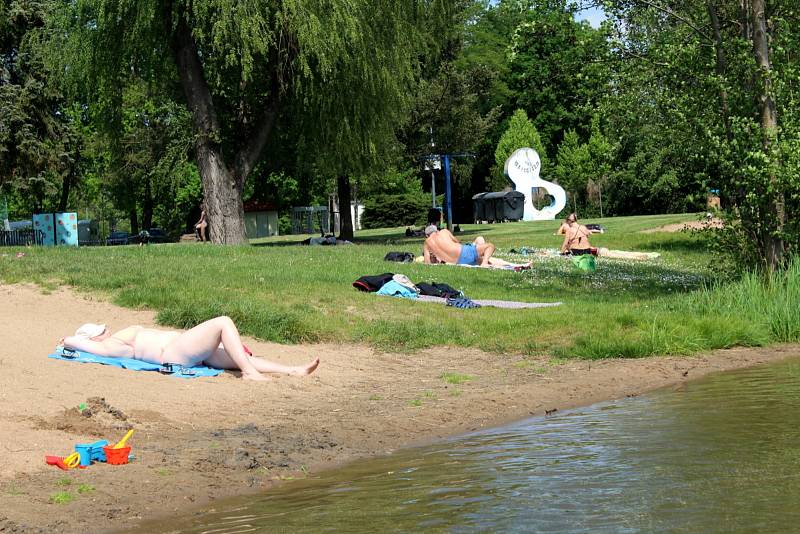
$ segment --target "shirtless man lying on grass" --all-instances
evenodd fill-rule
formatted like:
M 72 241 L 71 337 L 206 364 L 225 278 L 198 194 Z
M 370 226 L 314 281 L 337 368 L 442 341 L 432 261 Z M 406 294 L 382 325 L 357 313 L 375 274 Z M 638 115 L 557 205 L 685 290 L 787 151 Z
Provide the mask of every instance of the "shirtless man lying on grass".
M 300 376 L 311 374 L 321 362 L 318 357 L 308 364 L 299 366 L 287 366 L 249 355 L 241 340 L 237 327 L 229 317 L 221 316 L 204 322 L 185 332 L 168 331 L 134 326 L 123 329 L 112 335 L 103 324 L 86 324 L 79 328 L 73 336 L 62 338 L 59 343 L 67 348 L 88 352 L 102 356 L 128 358 L 156 364 L 174 363 L 187 367 L 203 364 L 209 367 L 228 370 L 241 370 L 243 379 L 264 381 L 270 379 L 260 373 L 273 373 Z
M 424 229 L 427 237 L 423 245 L 424 263 L 440 263 L 470 265 L 485 267 L 506 267 L 511 266 L 522 269 L 530 268 L 531 262 L 524 264 L 514 264 L 501 259 L 491 257 L 495 251 L 495 247 L 492 243 L 486 242 L 484 238 L 479 236 L 470 244 L 463 244 L 447 229 L 440 230 L 433 224 Z

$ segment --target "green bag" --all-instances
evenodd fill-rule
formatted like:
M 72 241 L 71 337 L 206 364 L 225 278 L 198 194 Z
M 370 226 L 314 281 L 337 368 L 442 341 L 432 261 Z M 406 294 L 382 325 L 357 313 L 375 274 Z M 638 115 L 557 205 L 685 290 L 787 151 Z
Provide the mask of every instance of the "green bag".
M 580 270 L 586 272 L 596 272 L 596 261 L 594 256 L 590 254 L 583 254 L 585 255 L 576 256 L 572 258 L 573 265 Z

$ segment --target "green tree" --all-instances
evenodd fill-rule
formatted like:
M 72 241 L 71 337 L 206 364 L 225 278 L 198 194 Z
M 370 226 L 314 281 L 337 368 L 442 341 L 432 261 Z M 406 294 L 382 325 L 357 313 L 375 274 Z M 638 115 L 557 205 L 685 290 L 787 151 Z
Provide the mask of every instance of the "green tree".
M 86 67 L 111 121 L 121 120 L 114 114 L 121 96 L 121 84 L 133 68 L 139 76 L 165 87 L 179 79 L 185 102 L 192 115 L 195 133 L 195 156 L 203 183 L 212 241 L 219 243 L 240 243 L 245 240 L 242 196 L 245 180 L 260 159 L 279 122 L 298 132 L 305 159 L 318 160 L 328 154 L 326 171 L 336 174 L 357 167 L 378 155 L 382 139 L 391 132 L 398 113 L 402 113 L 420 53 L 427 42 L 423 34 L 440 19 L 440 10 L 448 8 L 447 1 L 434 3 L 352 0 L 331 2 L 319 0 L 253 0 L 234 2 L 230 0 L 167 0 L 145 3 L 134 0 L 79 0 L 68 5 L 69 42 L 60 46 L 70 52 L 72 73 Z
M 596 203 L 600 217 L 604 217 L 603 202 L 603 188 L 607 187 L 616 153 L 617 148 L 601 130 L 599 116 L 594 116 L 591 125 L 591 134 L 587 146 L 589 155 L 590 175 L 587 181 L 587 200 L 592 204 Z
M 610 81 L 608 34 L 606 28 L 594 29 L 586 21 L 578 22 L 573 18 L 576 6 L 564 0 L 533 1 L 524 13 L 524 19 L 517 24 L 510 43 L 509 58 L 509 85 L 514 93 L 515 105 L 528 113 L 541 136 L 548 155 L 553 156 L 565 132 L 572 129 L 584 136 L 588 135 L 589 123 L 599 101 L 610 88 Z
M 541 162 L 541 177 L 545 178 L 549 169 L 548 161 L 542 140 L 536 128 L 524 110 L 519 109 L 515 111 L 509 121 L 507 129 L 500 139 L 495 150 L 495 166 L 491 184 L 494 190 L 499 190 L 509 186 L 509 182 L 504 173 L 505 162 L 516 149 L 528 147 L 534 149 L 539 155 Z
M 74 168 L 78 146 L 78 138 L 75 127 L 76 114 L 68 112 L 58 88 L 49 82 L 50 74 L 43 61 L 42 50 L 37 39 L 38 33 L 44 26 L 51 3 L 46 1 L 27 1 L 5 0 L 0 3 L 0 187 L 16 194 L 27 212 L 65 208 L 71 185 L 75 177 Z
M 430 154 L 480 154 L 486 151 L 500 115 L 500 107 L 486 108 L 481 104 L 489 98 L 488 94 L 492 89 L 494 77 L 491 71 L 480 66 L 465 70 L 447 61 L 441 65 L 435 77 L 429 80 L 424 79 L 419 82 L 415 102 L 410 111 L 407 122 L 398 134 L 400 141 L 405 149 L 405 164 L 410 168 L 421 169 L 424 158 Z M 451 174 L 454 197 L 470 197 L 475 159 L 471 157 L 452 159 Z M 438 170 L 433 173 L 423 172 L 422 181 L 430 183 L 432 174 L 441 175 L 443 171 Z M 430 146 L 433 139 L 435 146 Z
M 577 133 L 573 130 L 568 130 L 558 148 L 557 161 L 554 171 L 558 183 L 563 186 L 568 193 L 568 206 L 575 212 L 579 212 L 578 204 L 585 205 L 585 192 L 592 173 L 591 158 L 588 145 L 581 143 Z
M 166 95 L 152 92 L 157 88 L 149 87 L 140 80 L 131 80 L 126 86 L 121 104 L 121 130 L 106 141 L 113 149 L 107 184 L 114 195 L 116 207 L 128 215 L 132 232 L 153 227 L 155 212 L 161 215 L 159 226 L 165 226 L 170 233 L 176 234 L 186 229 L 186 222 L 174 209 L 174 203 L 179 191 L 186 195 L 185 184 L 197 177 L 192 164 L 188 160 L 192 151 L 191 122 L 190 113 Z M 196 197 L 186 200 L 194 203 L 190 206 L 180 206 L 185 210 L 190 211 L 200 204 L 200 198 Z
M 796 150 L 795 90 L 800 78 L 797 71 L 798 13 L 794 2 L 787 0 L 761 1 L 710 0 L 703 2 L 625 0 L 608 2 L 617 29 L 616 44 L 622 59 L 617 98 L 625 101 L 625 110 L 615 119 L 624 135 L 621 152 L 632 161 L 642 152 L 631 148 L 647 143 L 651 155 L 661 155 L 663 167 L 658 184 L 674 190 L 691 181 L 720 189 L 729 222 L 729 233 L 740 236 L 731 250 L 751 264 L 760 264 L 772 270 L 781 265 L 786 250 L 795 250 L 799 235 L 787 215 L 796 206 L 797 178 L 789 172 L 791 156 Z M 655 137 L 664 137 L 671 133 L 666 151 L 656 149 Z

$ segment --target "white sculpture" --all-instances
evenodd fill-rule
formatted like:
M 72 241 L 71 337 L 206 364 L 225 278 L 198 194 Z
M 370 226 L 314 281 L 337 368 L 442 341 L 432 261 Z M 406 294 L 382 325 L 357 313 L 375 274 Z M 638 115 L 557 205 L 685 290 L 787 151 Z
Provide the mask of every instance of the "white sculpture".
M 566 197 L 565 190 L 557 184 L 543 180 L 539 176 L 541 164 L 540 158 L 536 151 L 530 148 L 520 148 L 513 152 L 506 162 L 504 168 L 505 175 L 515 184 L 515 190 L 522 192 L 525 196 L 523 220 L 527 221 L 540 220 L 553 220 L 564 208 L 566 204 Z M 553 202 L 541 210 L 536 209 L 533 205 L 532 196 L 532 188 L 544 188 L 553 198 Z

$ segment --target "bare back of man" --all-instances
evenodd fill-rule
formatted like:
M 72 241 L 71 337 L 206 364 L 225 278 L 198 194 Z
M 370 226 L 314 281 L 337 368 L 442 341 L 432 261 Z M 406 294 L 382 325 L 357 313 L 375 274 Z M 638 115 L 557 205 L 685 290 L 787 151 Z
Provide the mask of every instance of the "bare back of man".
M 482 237 L 477 237 L 472 244 L 463 245 L 449 230 L 443 229 L 431 234 L 426 240 L 423 246 L 424 259 L 426 263 L 433 263 L 430 257 L 435 257 L 441 262 L 451 264 L 463 264 L 487 266 L 491 265 L 490 259 L 495 249 L 494 245 L 485 241 Z M 474 247 L 474 254 L 465 254 L 464 247 Z
M 453 235 L 449 230 L 444 229 L 431 234 L 426 240 L 423 246 L 423 250 L 426 263 L 432 263 L 429 259 L 431 254 L 435 256 L 440 262 L 455 264 L 461 252 L 461 244 Z

